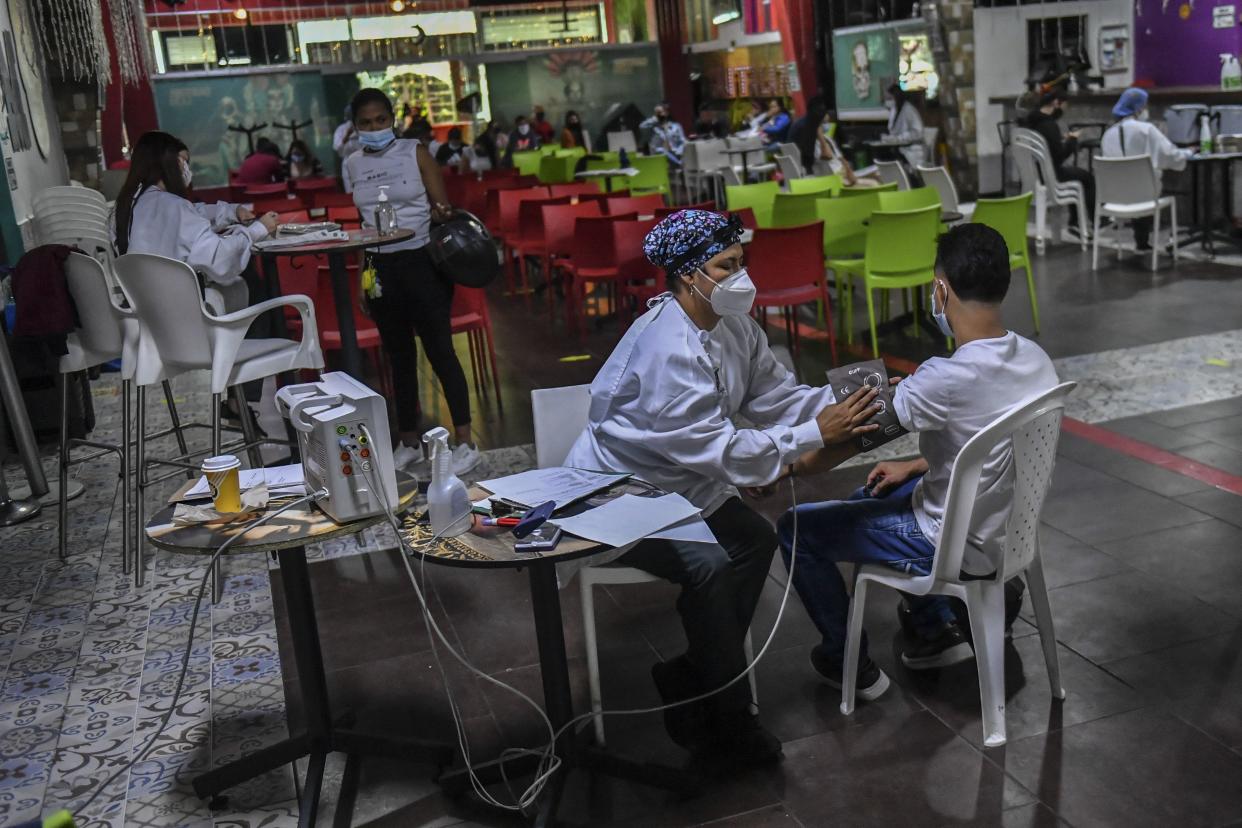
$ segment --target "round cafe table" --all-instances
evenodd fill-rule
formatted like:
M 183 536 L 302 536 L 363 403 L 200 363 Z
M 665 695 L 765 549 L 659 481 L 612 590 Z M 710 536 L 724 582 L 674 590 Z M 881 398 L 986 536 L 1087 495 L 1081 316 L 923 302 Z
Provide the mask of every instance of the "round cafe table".
M 413 230 L 399 228 L 391 234 L 381 236 L 376 230 L 366 229 L 348 231 L 350 239 L 260 250 L 271 295 L 281 295 L 277 278 L 277 258 L 313 255 L 327 255 L 334 301 L 337 311 L 343 366 L 347 373 L 360 380 L 364 379 L 362 355 L 358 345 L 346 265 L 346 256 L 359 250 L 377 248 L 406 241 L 416 236 Z M 284 316 L 277 314 L 278 334 L 284 336 Z

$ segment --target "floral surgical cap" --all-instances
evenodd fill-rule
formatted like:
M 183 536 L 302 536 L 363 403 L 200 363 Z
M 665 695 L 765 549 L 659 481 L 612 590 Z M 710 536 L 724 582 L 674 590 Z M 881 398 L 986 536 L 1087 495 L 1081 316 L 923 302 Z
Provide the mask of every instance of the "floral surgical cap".
M 652 264 L 665 270 L 669 276 L 676 276 L 700 267 L 711 258 L 739 241 L 743 227 L 738 219 L 710 211 L 689 209 L 671 214 L 658 223 L 647 235 L 644 242 L 644 253 Z

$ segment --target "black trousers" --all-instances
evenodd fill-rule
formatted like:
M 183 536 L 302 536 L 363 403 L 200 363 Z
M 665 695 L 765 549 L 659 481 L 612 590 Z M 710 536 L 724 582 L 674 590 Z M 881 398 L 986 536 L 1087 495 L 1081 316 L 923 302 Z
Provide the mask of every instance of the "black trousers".
M 450 280 L 436 269 L 424 247 L 419 249 L 372 254 L 371 259 L 376 268 L 381 295 L 369 301 L 369 307 L 391 365 L 399 431 L 417 431 L 421 428 L 415 335 L 421 340 L 428 359 L 442 386 L 455 427 L 471 423 L 467 380 L 453 347 L 451 329 L 451 309 L 454 286 Z
M 622 564 L 635 567 L 682 586 L 677 605 L 688 641 L 687 657 L 704 691 L 718 688 L 742 672 L 747 665 L 743 647 L 745 636 L 750 626 L 777 544 L 776 532 L 766 519 L 734 496 L 705 519 L 719 544 L 689 543 L 660 540 L 645 540 L 618 560 Z M 713 698 L 719 713 L 742 712 L 751 702 L 749 682 L 744 678 Z

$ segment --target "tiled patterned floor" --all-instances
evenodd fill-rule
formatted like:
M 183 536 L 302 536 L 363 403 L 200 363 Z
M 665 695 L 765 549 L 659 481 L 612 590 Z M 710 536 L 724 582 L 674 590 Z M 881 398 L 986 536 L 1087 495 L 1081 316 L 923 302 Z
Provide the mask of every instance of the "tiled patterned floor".
M 76 809 L 156 730 L 173 693 L 203 560 L 160 553 L 150 557 L 150 576 L 141 590 L 121 570 L 115 467 L 103 462 L 75 470 L 87 485 L 86 494 L 71 506 L 70 559 L 57 560 L 55 508 L 26 524 L 0 532 L 0 826 L 64 806 Z M 1216 708 L 1169 716 L 1141 710 L 1133 691 L 1173 656 L 1145 644 L 1190 641 L 1176 624 L 1177 607 L 1226 632 L 1198 646 L 1232 652 L 1232 591 L 1211 593 L 1215 608 L 1176 604 L 1141 644 L 1075 631 L 1075 618 L 1119 593 L 1139 602 L 1160 601 L 1144 572 L 1159 572 L 1161 546 L 1139 549 L 1119 524 L 1150 533 L 1206 532 L 1199 544 L 1228 544 L 1219 527 L 1240 522 L 1237 498 L 1159 470 L 1133 468 L 1069 439 L 1065 444 L 1095 464 L 1089 468 L 1064 459 L 1056 493 L 1062 507 L 1044 530 L 1058 609 L 1069 617 L 1063 658 L 1087 706 L 1067 707 L 1080 720 L 1137 717 L 1117 742 L 1145 732 L 1156 744 L 1189 721 L 1213 737 L 1192 747 L 1209 753 L 1222 743 L 1236 750 L 1238 711 Z M 225 601 L 202 609 L 186 687 L 167 733 L 147 758 L 100 796 L 80 825 L 278 827 L 296 823 L 296 776 L 284 769 L 230 792 L 228 811 L 212 815 L 188 788 L 192 776 L 287 734 L 279 645 L 266 560 L 255 555 L 228 559 Z M 1176 449 L 1221 468 L 1231 461 L 1230 407 L 1242 393 L 1242 332 L 1233 330 L 1057 360 L 1063 378 L 1082 382 L 1069 414 L 1089 422 L 1111 422 L 1153 441 L 1200 431 Z M 1054 736 L 1020 723 L 1040 717 L 1019 703 L 1010 713 L 1015 739 L 1009 754 L 976 761 L 977 712 L 921 694 L 921 688 L 901 688 L 890 705 L 912 712 L 888 738 L 927 754 L 901 772 L 936 775 L 936 766 L 975 769 L 974 788 L 944 776 L 943 822 L 993 824 L 1003 810 L 1006 824 L 1051 824 L 1058 809 L 1040 764 L 1048 762 Z M 788 756 L 778 804 L 742 784 L 721 802 L 681 814 L 669 824 L 689 824 L 733 815 L 733 825 L 792 824 L 796 811 L 807 825 L 806 806 L 832 778 L 848 779 L 848 762 L 886 762 L 881 708 L 859 711 L 870 737 L 837 722 L 831 700 L 815 699 L 817 729 L 767 706 Z M 446 578 L 441 597 L 469 654 L 510 681 L 535 685 L 529 657 L 495 636 L 496 628 L 461 611 L 471 602 Z M 668 606 L 658 619 L 635 620 L 631 607 L 618 608 L 609 635 L 628 624 L 642 628 L 646 644 L 621 643 L 610 671 L 629 669 L 642 680 L 606 675 L 606 685 L 643 695 L 649 648 L 670 654 Z M 452 824 L 466 817 L 449 808 L 416 815 L 400 809 L 383 818 L 388 801 L 407 801 L 414 781 L 405 773 L 379 768 L 368 781 L 374 797 L 362 811 L 389 825 Z M 525 726 L 505 713 L 507 702 L 483 692 L 471 700 L 484 740 L 520 739 Z M 760 689 L 804 672 L 803 642 L 795 628 L 764 670 Z M 312 549 L 315 559 L 340 559 L 391 545 L 371 533 Z M 107 378 L 95 383 L 99 439 L 108 439 L 117 426 L 115 385 Z M 500 474 L 531 466 L 529 445 L 489 452 L 483 474 Z M 378 676 L 403 676 L 425 660 L 422 652 L 364 668 Z M 1113 504 L 1088 496 L 1119 484 L 1128 479 L 1127 507 L 1100 521 Z M 1032 686 L 1040 682 L 1038 648 L 1022 637 L 1016 645 Z M 185 411 L 206 410 L 202 388 L 179 380 L 176 393 Z M 1197 594 L 1207 594 L 1215 559 L 1183 574 Z M 865 791 L 842 795 L 839 814 L 865 813 Z M 1090 734 L 1083 730 L 1060 749 L 1090 755 Z M 959 698 L 973 699 L 972 674 L 956 677 Z M 652 802 L 635 799 L 631 824 L 656 824 L 638 816 Z M 408 593 L 390 595 L 393 611 L 408 611 Z M 623 746 L 652 730 L 646 726 L 616 737 Z M 1078 804 L 1084 822 L 1099 822 L 1100 810 Z M 960 730 L 964 740 L 945 742 L 944 722 Z M 1088 659 L 1117 661 L 1105 676 Z M 815 756 L 822 775 L 797 770 Z M 985 794 L 997 802 L 995 813 L 977 805 Z M 384 570 L 385 555 L 359 558 Z M 332 681 L 353 682 L 347 666 Z M 1110 674 L 1135 677 L 1128 687 Z M 526 402 L 509 394 L 510 409 Z M 1092 724 L 1107 737 L 1110 724 Z M 1095 488 L 1077 489 L 1096 475 Z

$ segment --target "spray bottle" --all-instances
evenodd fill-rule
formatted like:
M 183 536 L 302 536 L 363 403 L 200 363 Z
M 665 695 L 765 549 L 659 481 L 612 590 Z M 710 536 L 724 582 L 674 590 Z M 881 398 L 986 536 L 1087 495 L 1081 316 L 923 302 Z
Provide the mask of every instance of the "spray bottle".
M 1200 152 L 1207 154 L 1211 153 L 1213 148 L 1213 142 L 1209 116 L 1207 112 L 1203 112 L 1200 117 Z
M 378 203 L 375 209 L 375 227 L 380 236 L 390 235 L 397 229 L 395 211 L 390 203 L 386 191 L 389 185 L 379 185 Z
M 422 437 L 431 461 L 432 477 L 427 493 L 431 530 L 442 537 L 455 537 L 468 531 L 472 525 L 471 504 L 465 487 L 461 480 L 454 475 L 452 469 L 452 455 L 448 445 L 449 432 L 441 426 L 427 431 Z
M 1242 65 L 1240 65 L 1237 57 L 1230 53 L 1221 53 L 1220 58 L 1222 62 L 1220 77 L 1220 85 L 1222 90 L 1232 90 L 1242 88 Z

